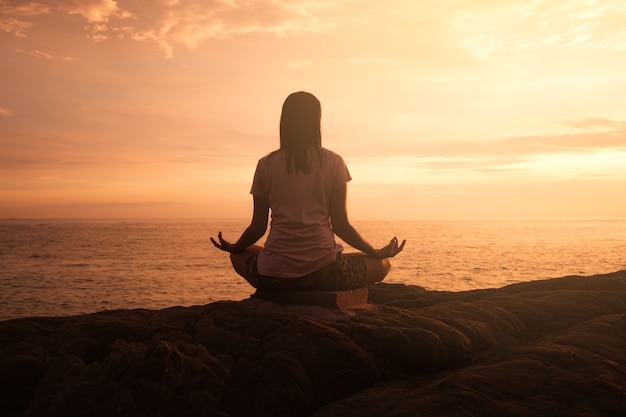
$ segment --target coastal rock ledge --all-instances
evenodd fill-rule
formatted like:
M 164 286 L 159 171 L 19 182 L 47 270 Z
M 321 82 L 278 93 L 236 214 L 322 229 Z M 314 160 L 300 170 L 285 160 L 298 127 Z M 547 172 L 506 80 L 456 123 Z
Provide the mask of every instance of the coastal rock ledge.
M 516 284 L 497 289 L 456 292 L 428 291 L 420 287 L 381 283 L 370 288 L 369 305 L 343 311 L 307 306 L 281 305 L 253 298 L 237 302 L 227 301 L 185 308 L 177 307 L 157 311 L 141 310 L 109 311 L 75 317 L 29 318 L 0 322 L 0 414 L 4 416 L 134 416 L 507 416 L 626 416 L 626 270 L 605 275 L 575 276 Z

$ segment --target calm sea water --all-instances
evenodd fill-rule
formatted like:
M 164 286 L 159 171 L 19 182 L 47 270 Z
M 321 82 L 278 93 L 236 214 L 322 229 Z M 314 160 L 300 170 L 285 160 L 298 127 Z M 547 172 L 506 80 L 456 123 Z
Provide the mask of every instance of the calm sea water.
M 180 220 L 155 221 L 83 220 L 0 220 L 0 320 L 20 317 L 72 315 L 110 309 L 131 308 L 157 309 L 176 305 L 189 306 L 223 300 L 247 299 L 254 290 L 231 270 L 227 254 L 214 248 L 208 239 L 222 229 L 226 238 L 235 240 L 247 225 L 247 221 Z M 405 250 L 394 261 L 392 271 L 385 281 L 420 285 L 428 289 L 455 291 L 504 286 L 513 283 L 576 274 L 589 275 L 626 269 L 626 220 L 566 221 L 464 222 L 355 222 L 355 226 L 375 246 L 383 246 L 394 235 L 408 240 Z

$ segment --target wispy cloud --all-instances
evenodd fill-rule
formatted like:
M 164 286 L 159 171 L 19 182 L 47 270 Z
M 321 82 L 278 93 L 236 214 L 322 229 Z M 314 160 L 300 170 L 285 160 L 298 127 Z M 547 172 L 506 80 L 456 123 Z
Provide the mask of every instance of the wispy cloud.
M 525 57 L 545 49 L 558 50 L 580 49 L 622 51 L 626 48 L 626 5 L 621 2 L 592 2 L 581 0 L 573 0 L 565 2 L 552 1 L 510 2 L 509 7 L 477 8 L 468 8 L 458 16 L 457 25 L 465 35 L 462 47 L 481 60 L 496 56 Z
M 13 112 L 9 109 L 4 107 L 0 107 L 0 117 L 9 117 L 13 116 Z
M 24 2 L 4 0 L 0 2 L 0 12 L 2 15 L 23 16 L 34 16 L 44 14 L 49 14 L 51 10 L 50 6 L 39 2 L 31 2 L 24 4 Z
M 346 19 L 327 12 L 342 5 L 346 1 L 328 2 L 321 2 L 306 0 L 292 2 L 263 0 L 252 2 L 226 1 L 214 1 L 208 4 L 197 0 L 180 0 L 151 9 L 150 15 L 143 15 L 133 28 L 132 39 L 156 42 L 168 57 L 172 57 L 175 46 L 180 45 L 192 50 L 198 47 L 200 43 L 212 38 L 222 39 L 240 35 L 257 34 L 267 34 L 275 36 L 284 36 L 296 33 L 318 33 L 327 31 L 346 23 Z
M 67 62 L 69 61 L 73 61 L 74 59 L 73 57 L 57 55 L 58 54 L 49 53 L 38 50 L 31 50 L 30 55 L 41 59 L 59 61 L 63 61 Z
M 1 0 L 0 5 L 0 30 L 20 36 L 26 36 L 36 17 L 59 14 L 79 15 L 87 22 L 82 28 L 92 40 L 100 41 L 122 36 L 139 41 L 156 43 L 169 58 L 176 48 L 196 49 L 203 41 L 216 38 L 220 39 L 249 34 L 269 34 L 277 37 L 300 33 L 321 33 L 379 19 L 391 10 L 404 10 L 401 19 L 416 19 L 426 11 L 442 16 L 442 9 L 451 11 L 446 18 L 452 26 L 464 50 L 481 59 L 497 56 L 522 57 L 547 48 L 564 50 L 574 48 L 621 51 L 626 50 L 626 6 L 620 2 L 595 2 L 572 0 L 567 2 L 547 1 L 508 1 L 503 8 L 501 2 L 470 1 L 462 3 L 442 1 L 437 7 L 405 0 L 396 0 L 382 9 L 378 2 L 349 0 L 256 0 L 252 2 L 236 0 L 52 0 L 25 3 L 19 0 Z M 433 24 L 425 21 L 418 25 Z
M 589 130 L 596 129 L 609 129 L 626 130 L 626 122 L 622 122 L 603 118 L 596 117 L 598 118 L 587 118 L 585 119 L 572 121 L 568 123 L 571 126 L 577 128 Z
M 478 143 L 470 142 L 447 143 L 443 144 L 427 143 L 422 144 L 417 151 L 416 166 L 440 173 L 471 173 L 519 175 L 547 175 L 575 172 L 579 175 L 606 175 L 622 171 L 623 161 L 626 156 L 626 123 L 602 118 L 576 121 L 569 123 L 583 129 L 605 126 L 604 131 L 567 134 L 563 135 L 543 135 L 507 138 L 499 140 Z
M 506 138 L 499 140 L 460 145 L 456 147 L 452 146 L 465 155 L 469 154 L 496 155 L 510 155 L 516 157 L 525 157 L 529 155 L 559 153 L 586 154 L 599 150 L 621 149 L 626 151 L 626 122 L 622 122 L 599 118 L 600 119 L 586 119 L 568 123 L 584 130 L 588 130 L 592 127 L 604 126 L 603 130 L 589 132 L 554 135 L 542 135 Z
M 25 4 L 19 2 L 0 1 L 0 30 L 5 32 L 14 34 L 17 37 L 27 37 L 27 30 L 31 27 L 33 23 L 27 19 L 34 16 L 49 14 L 51 13 L 50 7 L 42 3 L 32 2 Z
M 83 28 L 91 40 L 100 41 L 113 37 L 125 37 L 139 41 L 154 42 L 161 48 L 167 57 L 172 57 L 176 46 L 193 50 L 202 42 L 212 38 L 227 38 L 240 35 L 259 33 L 282 36 L 298 33 L 321 33 L 359 19 L 360 14 L 336 13 L 330 12 L 354 2 L 350 0 L 326 1 L 303 0 L 293 1 L 260 0 L 253 2 L 218 0 L 209 1 L 193 0 L 142 0 L 138 1 L 120 0 L 68 0 L 40 2 L 32 2 L 22 6 L 18 0 L 4 0 L 1 10 L 3 17 L 0 21 L 0 29 L 18 36 L 26 36 L 29 28 L 35 24 L 32 18 L 37 16 L 61 14 L 79 15 L 88 23 Z
M 426 141 L 404 145 L 394 145 L 393 149 L 385 150 L 374 158 L 369 154 L 350 153 L 349 160 L 355 162 L 355 174 L 368 178 L 368 181 L 379 182 L 477 181 L 508 179 L 518 177 L 558 178 L 567 176 L 584 177 L 615 175 L 626 176 L 622 163 L 626 158 L 626 123 L 599 117 L 568 122 L 585 132 L 556 135 L 542 135 L 504 138 L 497 140 L 474 142 L 444 142 Z M 378 178 L 371 177 L 368 168 L 374 165 L 385 166 Z M 587 131 L 601 125 L 605 128 L 601 131 Z
M 116 0 L 67 0 L 64 2 L 60 2 L 58 7 L 70 14 L 77 14 L 83 16 L 89 23 L 102 22 L 107 22 L 111 16 L 129 16 L 119 8 Z
M 476 140 L 434 140 L 422 139 L 418 141 L 400 142 L 394 143 L 392 147 L 385 147 L 374 143 L 367 146 L 377 146 L 380 157 L 389 156 L 393 157 L 404 155 L 419 156 L 428 162 L 440 165 L 451 161 L 463 164 L 475 158 L 484 158 L 502 161 L 511 159 L 524 158 L 531 155 L 551 153 L 562 153 L 566 152 L 583 154 L 599 150 L 621 149 L 626 151 L 626 121 L 621 121 L 604 118 L 588 118 L 566 122 L 567 126 L 575 127 L 578 131 L 571 131 L 566 134 L 543 134 L 523 136 L 503 137 L 494 139 Z M 370 154 L 366 146 L 351 148 L 350 154 L 358 157 Z
M 26 31 L 32 24 L 12 17 L 3 17 L 0 21 L 0 30 L 7 33 L 11 33 L 18 37 L 26 37 Z

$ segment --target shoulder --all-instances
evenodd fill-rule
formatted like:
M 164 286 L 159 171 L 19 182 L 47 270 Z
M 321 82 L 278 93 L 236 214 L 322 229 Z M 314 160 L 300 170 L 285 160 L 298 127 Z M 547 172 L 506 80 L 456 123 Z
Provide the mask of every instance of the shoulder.
M 279 159 L 281 154 L 280 150 L 276 150 L 262 157 L 258 160 L 258 165 L 266 165 L 270 163 L 276 159 Z
M 324 165 L 329 168 L 327 172 L 332 172 L 335 177 L 347 182 L 351 180 L 351 176 L 348 168 L 342 156 L 334 152 L 324 148 L 320 148 L 322 149 L 323 156 L 322 160 Z
M 339 161 L 343 163 L 343 157 L 340 155 L 328 149 L 322 147 L 320 148 L 324 159 L 328 160 Z

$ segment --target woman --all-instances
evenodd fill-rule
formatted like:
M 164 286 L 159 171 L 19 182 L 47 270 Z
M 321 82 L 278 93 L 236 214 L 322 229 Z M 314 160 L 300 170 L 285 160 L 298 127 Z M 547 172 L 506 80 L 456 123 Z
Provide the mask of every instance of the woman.
M 338 290 L 359 288 L 381 281 L 392 267 L 389 259 L 403 250 L 405 240 L 399 245 L 395 237 L 383 248 L 375 249 L 361 236 L 349 222 L 346 209 L 347 182 L 352 179 L 342 157 L 321 146 L 321 106 L 317 98 L 307 92 L 297 92 L 288 96 L 283 105 L 280 123 L 280 148 L 259 160 L 251 189 L 254 205 L 252 222 L 235 244 L 225 240 L 219 231 L 218 240 L 211 238 L 212 243 L 219 249 L 230 252 L 233 268 L 255 288 L 282 290 Z M 343 254 L 343 247 L 335 242 L 334 234 L 363 253 Z M 271 212 L 270 231 L 264 248 L 254 244 L 266 233 L 270 208 Z

